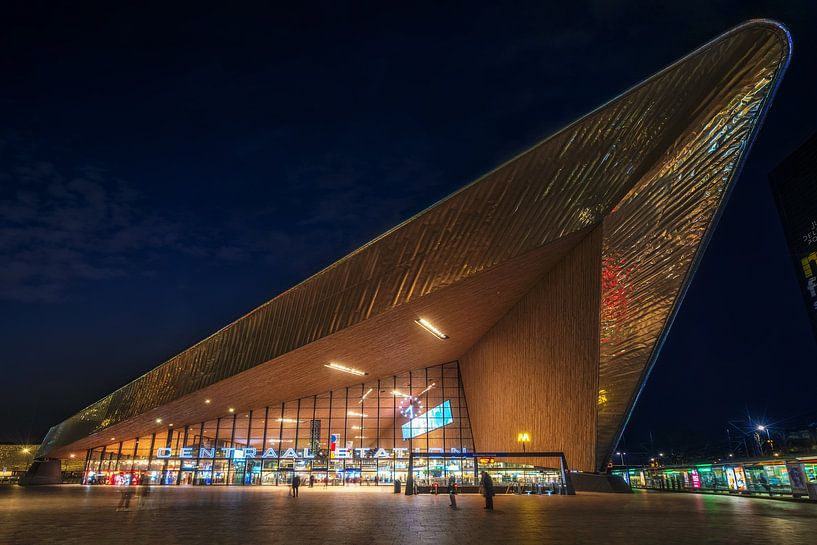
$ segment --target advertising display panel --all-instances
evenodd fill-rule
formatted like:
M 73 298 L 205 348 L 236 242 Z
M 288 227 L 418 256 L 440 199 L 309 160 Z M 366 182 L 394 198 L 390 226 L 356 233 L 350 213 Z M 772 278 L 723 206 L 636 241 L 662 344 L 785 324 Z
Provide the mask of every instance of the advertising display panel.
M 725 470 L 726 470 L 727 480 L 728 486 L 730 490 L 738 490 L 736 482 L 736 478 L 734 468 L 730 467 L 726 467 Z
M 402 435 L 404 440 L 414 438 L 447 425 L 453 423 L 453 418 L 450 401 L 446 400 L 445 402 L 427 411 L 426 413 L 412 419 L 408 422 L 402 425 Z
M 695 489 L 700 489 L 701 487 L 700 475 L 697 469 L 692 469 L 689 474 L 692 486 Z
M 740 466 L 734 467 L 736 489 L 739 491 L 744 491 L 747 489 L 746 484 L 746 479 L 744 469 Z

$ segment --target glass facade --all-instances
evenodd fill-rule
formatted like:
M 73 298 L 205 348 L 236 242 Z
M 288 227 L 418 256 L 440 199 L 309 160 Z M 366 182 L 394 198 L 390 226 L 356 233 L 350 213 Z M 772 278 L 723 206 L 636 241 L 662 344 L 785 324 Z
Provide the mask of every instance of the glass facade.
M 476 483 L 474 449 L 467 409 L 456 361 L 362 383 L 313 396 L 226 415 L 214 420 L 173 427 L 149 436 L 111 442 L 88 451 L 84 482 L 91 484 L 275 485 L 288 483 L 296 473 L 301 476 L 302 482 L 330 486 L 350 484 L 389 485 L 396 479 L 406 482 L 409 468 L 409 454 L 413 453 L 414 477 L 421 486 L 448 479 L 453 473 L 462 484 Z M 524 480 L 525 470 L 516 470 Z

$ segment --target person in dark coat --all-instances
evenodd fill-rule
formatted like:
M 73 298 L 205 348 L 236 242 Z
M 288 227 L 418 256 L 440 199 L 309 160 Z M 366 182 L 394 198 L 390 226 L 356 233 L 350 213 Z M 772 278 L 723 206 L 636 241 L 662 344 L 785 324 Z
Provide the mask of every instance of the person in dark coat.
M 294 498 L 299 496 L 299 492 L 300 482 L 301 481 L 300 476 L 296 475 L 293 476 L 292 485 L 293 490 L 293 494 Z
M 483 489 L 486 504 L 484 509 L 493 510 L 493 497 L 495 493 L 494 490 L 492 478 L 490 476 L 487 472 L 483 471 L 482 474 L 481 485 Z
M 456 478 L 454 475 L 450 475 L 448 482 L 448 490 L 450 501 L 450 506 L 452 510 L 457 510 L 456 496 L 457 492 L 456 487 Z

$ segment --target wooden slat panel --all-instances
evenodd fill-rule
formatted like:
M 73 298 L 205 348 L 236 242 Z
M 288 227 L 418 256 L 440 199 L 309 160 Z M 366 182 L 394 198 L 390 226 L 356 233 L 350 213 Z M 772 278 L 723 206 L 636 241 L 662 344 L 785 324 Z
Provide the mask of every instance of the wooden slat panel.
M 518 432 L 529 432 L 532 438 L 529 451 L 564 451 L 571 468 L 594 470 L 597 389 L 601 248 L 601 230 L 597 228 L 580 243 L 559 263 L 461 358 L 460 367 L 477 451 L 515 451 L 521 448 L 516 441 Z M 553 464 L 554 460 L 543 460 L 536 463 Z

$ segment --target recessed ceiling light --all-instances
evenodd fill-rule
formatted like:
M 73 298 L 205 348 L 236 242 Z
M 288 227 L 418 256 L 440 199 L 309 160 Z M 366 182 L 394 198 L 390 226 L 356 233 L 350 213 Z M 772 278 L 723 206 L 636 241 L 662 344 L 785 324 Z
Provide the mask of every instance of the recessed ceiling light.
M 155 420 L 157 424 L 161 424 L 162 423 L 162 419 L 160 418 L 156 418 L 156 420 Z
M 233 413 L 235 412 L 235 409 L 233 407 L 229 407 L 231 408 L 228 408 L 228 412 Z
M 75 458 L 75 454 L 70 454 L 70 456 L 69 454 L 70 458 Z
M 441 340 L 445 340 L 450 337 L 444 333 L 437 328 L 425 319 L 421 318 L 414 321 L 436 337 Z
M 300 423 L 305 421 L 301 420 L 300 420 L 288 418 L 277 418 L 276 420 L 277 422 L 290 423 Z
M 351 416 L 364 417 L 364 418 L 368 416 L 365 414 L 353 411 L 348 411 L 347 415 Z
M 359 376 L 364 376 L 368 374 L 361 370 L 356 369 L 348 367 L 344 365 L 333 362 L 328 363 L 324 365 L 325 367 L 336 370 Z
M 211 402 L 211 400 L 209 399 L 205 399 L 205 404 L 210 404 Z
M 173 427 L 174 425 L 173 423 L 169 423 L 168 425 L 169 427 Z

